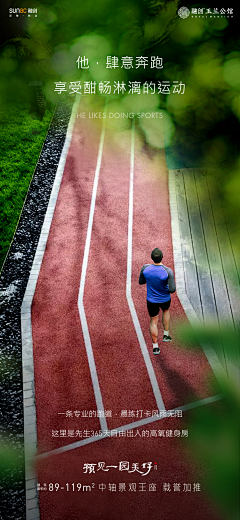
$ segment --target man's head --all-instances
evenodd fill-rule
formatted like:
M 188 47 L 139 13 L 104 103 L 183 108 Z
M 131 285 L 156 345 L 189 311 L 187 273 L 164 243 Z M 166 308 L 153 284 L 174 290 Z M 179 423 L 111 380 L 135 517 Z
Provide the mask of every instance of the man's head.
M 154 263 L 160 263 L 162 261 L 163 255 L 162 251 L 158 248 L 156 248 L 152 251 L 151 255 L 151 259 L 152 259 Z

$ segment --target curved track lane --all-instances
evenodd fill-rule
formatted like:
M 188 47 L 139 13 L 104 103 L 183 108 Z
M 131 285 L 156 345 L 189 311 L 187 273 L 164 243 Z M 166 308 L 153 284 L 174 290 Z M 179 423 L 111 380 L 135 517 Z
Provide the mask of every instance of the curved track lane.
M 218 520 L 202 493 L 169 493 L 162 490 L 163 483 L 199 483 L 203 477 L 202 469 L 195 466 L 184 455 L 183 446 L 187 439 L 159 437 L 158 430 L 184 430 L 187 411 L 183 417 L 151 419 L 152 411 L 159 409 L 168 410 L 190 404 L 211 396 L 209 378 L 213 379 L 210 367 L 202 350 L 186 351 L 174 341 L 170 344 L 162 344 L 161 356 L 152 356 L 152 346 L 148 330 L 149 320 L 146 309 L 145 288 L 137 284 L 141 266 L 149 260 L 151 250 L 157 246 L 163 248 L 165 264 L 173 268 L 173 256 L 166 166 L 164 153 L 150 150 L 143 142 L 139 131 L 112 128 L 107 121 L 104 135 L 100 123 L 87 119 L 76 119 L 56 207 L 32 305 L 32 321 L 38 444 L 40 454 L 45 454 L 38 460 L 38 479 L 40 483 L 60 483 L 64 489 L 57 492 L 43 491 L 39 493 L 41 520 L 91 520 L 97 518 L 107 520 L 159 518 L 166 520 L 177 520 L 179 510 L 184 520 L 200 519 Z M 144 477 L 137 471 L 130 473 L 114 469 L 84 473 L 83 464 L 105 461 L 106 465 L 118 465 L 121 460 L 132 463 L 157 462 L 157 468 Z M 173 294 L 171 310 L 172 321 L 171 332 L 174 337 L 178 319 L 187 319 L 177 297 Z M 95 484 L 91 492 L 66 491 L 67 483 Z M 118 429 L 118 435 L 101 439 L 95 435 L 104 426 L 109 430 Z M 131 299 L 140 328 L 141 348 L 128 303 Z M 86 330 L 82 330 L 83 308 L 85 313 L 90 351 L 86 351 Z M 97 412 L 96 396 L 103 405 L 105 412 L 104 420 Z M 128 278 L 132 268 L 131 286 L 126 295 L 126 285 Z M 84 254 L 86 261 L 85 279 L 82 283 Z M 126 491 L 119 492 L 119 483 L 126 483 Z M 116 483 L 116 492 L 107 489 L 110 483 Z M 127 491 L 131 483 L 136 483 L 136 491 Z M 140 491 L 141 483 L 146 485 L 148 491 Z M 156 491 L 148 490 L 151 483 L 156 485 Z M 89 366 L 89 358 L 93 360 L 92 373 Z M 107 485 L 103 491 L 98 488 L 99 484 Z M 96 197 L 93 202 L 94 181 L 96 190 Z M 132 229 L 128 220 L 133 218 Z M 89 225 L 91 210 L 93 219 Z M 93 441 L 85 445 L 87 438 Z M 215 383 L 216 394 L 220 391 Z

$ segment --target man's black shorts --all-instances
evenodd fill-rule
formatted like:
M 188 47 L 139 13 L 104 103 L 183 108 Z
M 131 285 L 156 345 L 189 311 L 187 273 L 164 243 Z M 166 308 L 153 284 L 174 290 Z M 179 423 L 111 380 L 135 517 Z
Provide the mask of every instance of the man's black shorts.
M 159 313 L 160 308 L 164 311 L 169 309 L 171 302 L 171 297 L 167 302 L 157 303 L 149 302 L 147 299 L 147 306 L 150 317 L 154 317 L 158 315 Z

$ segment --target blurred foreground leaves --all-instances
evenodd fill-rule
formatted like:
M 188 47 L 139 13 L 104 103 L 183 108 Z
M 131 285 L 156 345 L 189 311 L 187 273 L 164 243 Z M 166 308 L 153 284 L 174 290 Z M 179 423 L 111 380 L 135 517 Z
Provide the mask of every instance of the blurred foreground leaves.
M 8 489 L 12 488 L 16 490 L 12 492 L 19 492 L 18 485 L 22 486 L 22 482 L 24 471 L 24 457 L 23 432 L 19 426 L 19 421 L 15 421 L 15 425 L 10 429 L 6 431 L 3 424 L 7 422 L 8 413 L 12 414 L 12 410 L 13 402 L 9 406 L 2 394 L 1 404 L 0 419 L 0 488 Z M 19 372 L 21 375 L 21 363 L 12 355 L 5 355 L 1 354 L 0 359 L 0 389 L 8 387 L 9 395 L 12 391 L 12 384 L 13 378 L 19 377 Z M 16 409 L 14 413 L 18 413 Z
M 223 372 L 219 381 L 223 395 L 223 399 L 219 401 L 191 410 L 186 419 L 190 433 L 188 443 L 185 447 L 186 453 L 189 457 L 203 468 L 204 476 L 203 489 L 213 502 L 216 508 L 225 520 L 238 520 L 239 516 L 239 453 L 240 417 L 240 344 L 239 330 L 232 328 L 220 328 L 216 325 L 203 327 L 197 326 L 193 328 L 185 324 L 179 325 L 178 332 L 178 339 L 184 348 L 199 348 L 199 344 L 210 344 L 219 358 L 222 344 L 227 345 L 226 358 L 230 367 L 229 374 Z M 215 395 L 216 391 L 213 387 L 211 395 Z
M 239 414 L 239 408 L 235 407 L 235 416 L 229 408 L 225 398 L 224 400 L 214 403 L 192 410 L 187 416 L 186 422 L 190 432 L 188 442 L 184 447 L 187 456 L 198 465 L 202 468 L 204 477 L 202 484 L 202 490 L 211 500 L 222 519 L 229 520 L 239 520 L 239 428 L 237 414 Z
M 224 369 L 228 375 L 223 381 L 223 384 L 226 392 L 226 396 L 230 396 L 230 403 L 233 402 L 235 407 L 239 407 L 239 413 L 240 411 L 240 382 L 239 378 L 240 374 L 240 332 L 239 328 L 219 326 L 218 324 L 211 324 L 213 325 L 201 326 L 179 325 L 178 336 L 180 343 L 186 348 L 192 348 L 192 344 L 198 348 L 199 344 L 204 345 L 211 345 L 211 346 L 217 355 L 219 360 L 222 360 L 222 349 L 224 349 L 224 356 L 225 362 L 223 366 Z
M 22 481 L 24 466 L 24 452 L 23 447 L 15 446 L 6 439 L 5 440 L 1 439 L 0 442 L 0 481 L 7 488 L 12 485 Z M 10 435 L 8 434 L 8 440 Z
M 60 96 L 54 90 L 54 81 L 131 81 L 182 81 L 187 86 L 184 95 L 168 94 L 154 94 L 157 98 L 156 110 L 165 110 L 168 128 L 174 129 L 169 132 L 164 146 L 176 148 L 184 159 L 186 167 L 200 166 L 214 170 L 213 192 L 218 191 L 231 232 L 231 237 L 240 261 L 239 222 L 235 217 L 240 211 L 240 177 L 239 173 L 240 161 L 238 138 L 240 127 L 240 59 L 238 27 L 235 18 L 219 17 L 191 17 L 182 20 L 176 13 L 180 4 L 179 0 L 123 0 L 121 6 L 114 0 L 87 0 L 83 3 L 73 0 L 69 3 L 63 0 L 57 2 L 45 0 L 34 4 L 38 10 L 37 18 L 31 16 L 22 22 L 21 33 L 7 39 L 1 49 L 1 97 L 6 104 L 17 94 L 19 101 L 28 102 L 30 94 L 28 86 L 30 81 L 42 81 L 45 85 L 45 94 L 49 102 L 56 103 Z M 126 70 L 121 68 L 111 69 L 106 68 L 106 56 L 158 56 L 163 58 L 163 70 L 144 68 Z M 77 69 L 76 61 L 79 55 L 89 58 L 89 70 Z M 148 140 L 148 128 L 142 128 L 148 143 L 154 147 L 158 147 L 158 139 Z M 129 107 L 134 99 L 126 92 L 122 97 Z M 26 2 L 21 2 L 21 7 L 27 6 Z

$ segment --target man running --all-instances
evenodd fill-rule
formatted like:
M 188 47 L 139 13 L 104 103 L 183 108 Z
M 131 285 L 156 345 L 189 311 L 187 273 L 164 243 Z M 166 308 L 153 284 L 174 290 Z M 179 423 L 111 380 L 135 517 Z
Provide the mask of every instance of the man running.
M 169 334 L 170 322 L 170 313 L 169 309 L 171 301 L 170 293 L 174 293 L 176 290 L 175 282 L 173 272 L 170 268 L 163 265 L 162 262 L 163 254 L 161 250 L 156 248 L 151 252 L 151 257 L 153 261 L 153 264 L 145 264 L 142 268 L 140 273 L 139 282 L 140 285 L 147 283 L 147 306 L 150 317 L 150 332 L 153 344 L 153 354 L 160 354 L 160 349 L 158 343 L 158 321 L 159 307 L 162 311 L 162 321 L 164 329 L 163 342 L 173 341 Z

